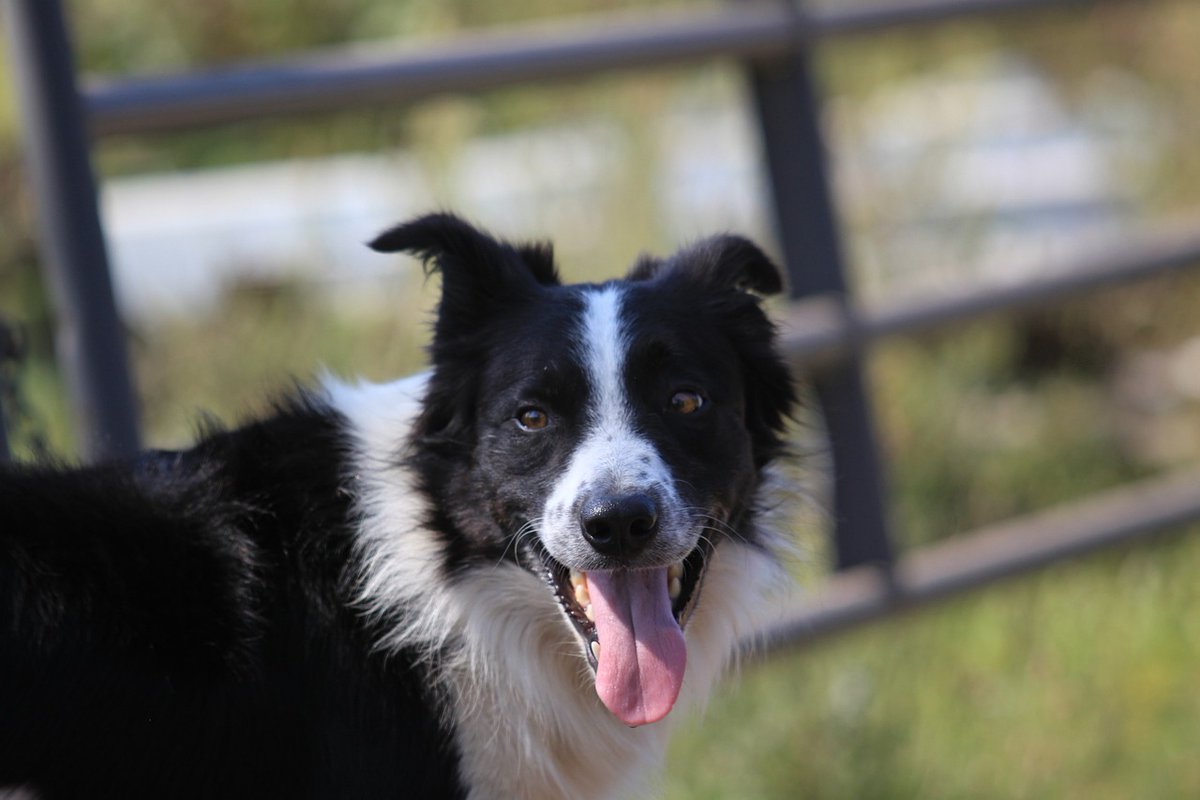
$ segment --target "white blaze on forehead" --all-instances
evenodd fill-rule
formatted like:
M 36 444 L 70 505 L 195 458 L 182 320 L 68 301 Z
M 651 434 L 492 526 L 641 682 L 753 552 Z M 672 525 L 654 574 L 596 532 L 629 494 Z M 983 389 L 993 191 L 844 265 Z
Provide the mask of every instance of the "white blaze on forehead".
M 629 410 L 623 383 L 623 374 L 627 344 L 621 321 L 621 295 L 615 286 L 587 295 L 582 328 L 582 342 L 584 350 L 585 365 L 593 392 L 592 421 L 597 427 L 612 432 L 628 429 Z

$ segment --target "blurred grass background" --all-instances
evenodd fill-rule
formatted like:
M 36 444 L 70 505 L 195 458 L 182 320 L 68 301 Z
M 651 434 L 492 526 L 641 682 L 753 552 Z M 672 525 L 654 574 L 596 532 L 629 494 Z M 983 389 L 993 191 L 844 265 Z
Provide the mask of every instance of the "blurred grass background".
M 786 798 L 1195 797 L 1200 795 L 1200 695 L 1193 690 L 1200 661 L 1200 538 L 1186 536 L 1071 563 L 759 664 L 751 662 L 675 744 L 664 792 L 668 798 Z M 996 64 L 1018 63 L 1049 87 L 1060 115 L 1120 130 L 1122 143 L 1106 167 L 1120 187 L 1114 232 L 1200 219 L 1200 5 L 1192 0 L 1147 0 L 890 31 L 821 44 L 816 54 L 853 282 L 867 299 L 926 293 L 964 282 L 1002 281 L 979 264 L 1023 260 L 1026 250 L 984 245 L 997 212 L 985 208 L 943 220 L 936 191 L 947 175 L 943 142 L 895 144 L 913 125 L 882 112 L 915 92 L 920 115 L 937 120 L 956 86 Z M 890 470 L 892 514 L 904 546 L 914 546 L 1196 461 L 1200 446 L 1200 277 L 1179 275 L 1091 295 L 1050 311 L 983 320 L 934 337 L 888 343 L 871 354 L 868 373 Z M 665 110 L 747 112 L 747 93 L 734 66 L 717 64 L 459 97 L 324 118 L 248 123 L 183 134 L 108 138 L 95 149 L 97 168 L 107 185 L 142 175 L 401 150 L 422 165 L 428 206 L 457 208 L 505 235 L 555 237 L 569 278 L 594 280 L 621 272 L 639 250 L 666 251 L 697 231 L 669 224 L 655 170 L 676 139 L 661 136 Z M 127 321 L 148 444 L 173 447 L 188 441 L 200 412 L 233 422 L 321 367 L 384 380 L 419 367 L 433 289 L 409 269 L 370 282 L 369 299 L 332 290 L 317 266 L 307 272 L 239 281 L 200 314 Z M 294 0 L 167 2 L 91 0 L 68 3 L 82 66 L 87 73 L 142 73 L 212 66 L 325 45 L 401 36 L 410 41 L 498 24 L 645 7 L 645 2 Z M 31 201 L 19 163 L 19 127 L 6 74 L 0 82 L 0 314 L 23 327 L 31 353 L 16 374 L 22 409 L 12 433 L 18 455 L 72 455 L 73 441 L 50 341 L 52 314 L 37 272 Z M 463 151 L 476 141 L 574 125 L 597 120 L 619 132 L 622 159 L 575 216 L 522 207 L 516 231 L 487 204 L 464 196 L 455 172 Z M 805 527 L 801 573 L 817 585 L 827 568 L 819 513 Z M 768 220 L 720 207 L 703 224 L 742 229 L 770 243 Z M 900 146 L 900 162 L 873 159 Z M 747 182 L 761 194 L 760 168 Z M 934 237 L 912 236 L 932 224 Z

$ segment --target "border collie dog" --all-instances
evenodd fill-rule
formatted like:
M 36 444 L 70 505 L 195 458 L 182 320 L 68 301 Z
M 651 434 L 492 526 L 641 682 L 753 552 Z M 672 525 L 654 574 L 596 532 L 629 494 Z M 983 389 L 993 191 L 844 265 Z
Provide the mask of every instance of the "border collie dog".
M 639 796 L 664 752 L 671 708 L 699 704 L 764 609 L 764 593 L 779 577 L 780 537 L 764 522 L 768 476 L 796 395 L 759 298 L 780 290 L 780 273 L 756 246 L 734 235 L 708 238 L 665 259 L 642 257 L 622 281 L 561 286 L 549 245 L 505 243 L 448 214 L 433 214 L 386 231 L 371 244 L 378 251 L 412 253 L 442 275 L 429 372 L 385 386 L 329 380 L 278 405 L 272 414 L 233 430 L 207 432 L 193 448 L 85 468 L 9 467 L 0 472 L 0 787 L 18 787 L 37 798 L 557 798 Z

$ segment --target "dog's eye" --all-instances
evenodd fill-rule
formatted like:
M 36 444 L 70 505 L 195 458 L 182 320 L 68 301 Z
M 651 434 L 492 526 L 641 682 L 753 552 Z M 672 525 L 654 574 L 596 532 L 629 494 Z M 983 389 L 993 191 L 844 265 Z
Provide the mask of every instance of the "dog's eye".
M 548 425 L 550 420 L 549 415 L 541 409 L 536 407 L 527 407 L 520 410 L 516 418 L 519 425 L 523 430 L 532 431 L 545 429 Z
M 695 413 L 704 405 L 705 401 L 703 397 L 697 392 L 688 390 L 681 390 L 674 393 L 670 400 L 670 410 L 675 413 L 686 415 Z

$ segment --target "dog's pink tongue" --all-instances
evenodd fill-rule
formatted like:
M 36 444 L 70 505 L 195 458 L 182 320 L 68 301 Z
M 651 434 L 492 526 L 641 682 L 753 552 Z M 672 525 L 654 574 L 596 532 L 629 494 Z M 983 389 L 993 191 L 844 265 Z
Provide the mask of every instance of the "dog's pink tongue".
M 666 573 L 663 569 L 587 573 L 588 589 L 595 616 L 595 626 L 600 645 L 596 684 L 598 695 L 610 711 L 627 725 L 636 726 L 655 722 L 666 716 L 678 697 L 686 665 L 686 647 L 682 632 L 671 611 Z

